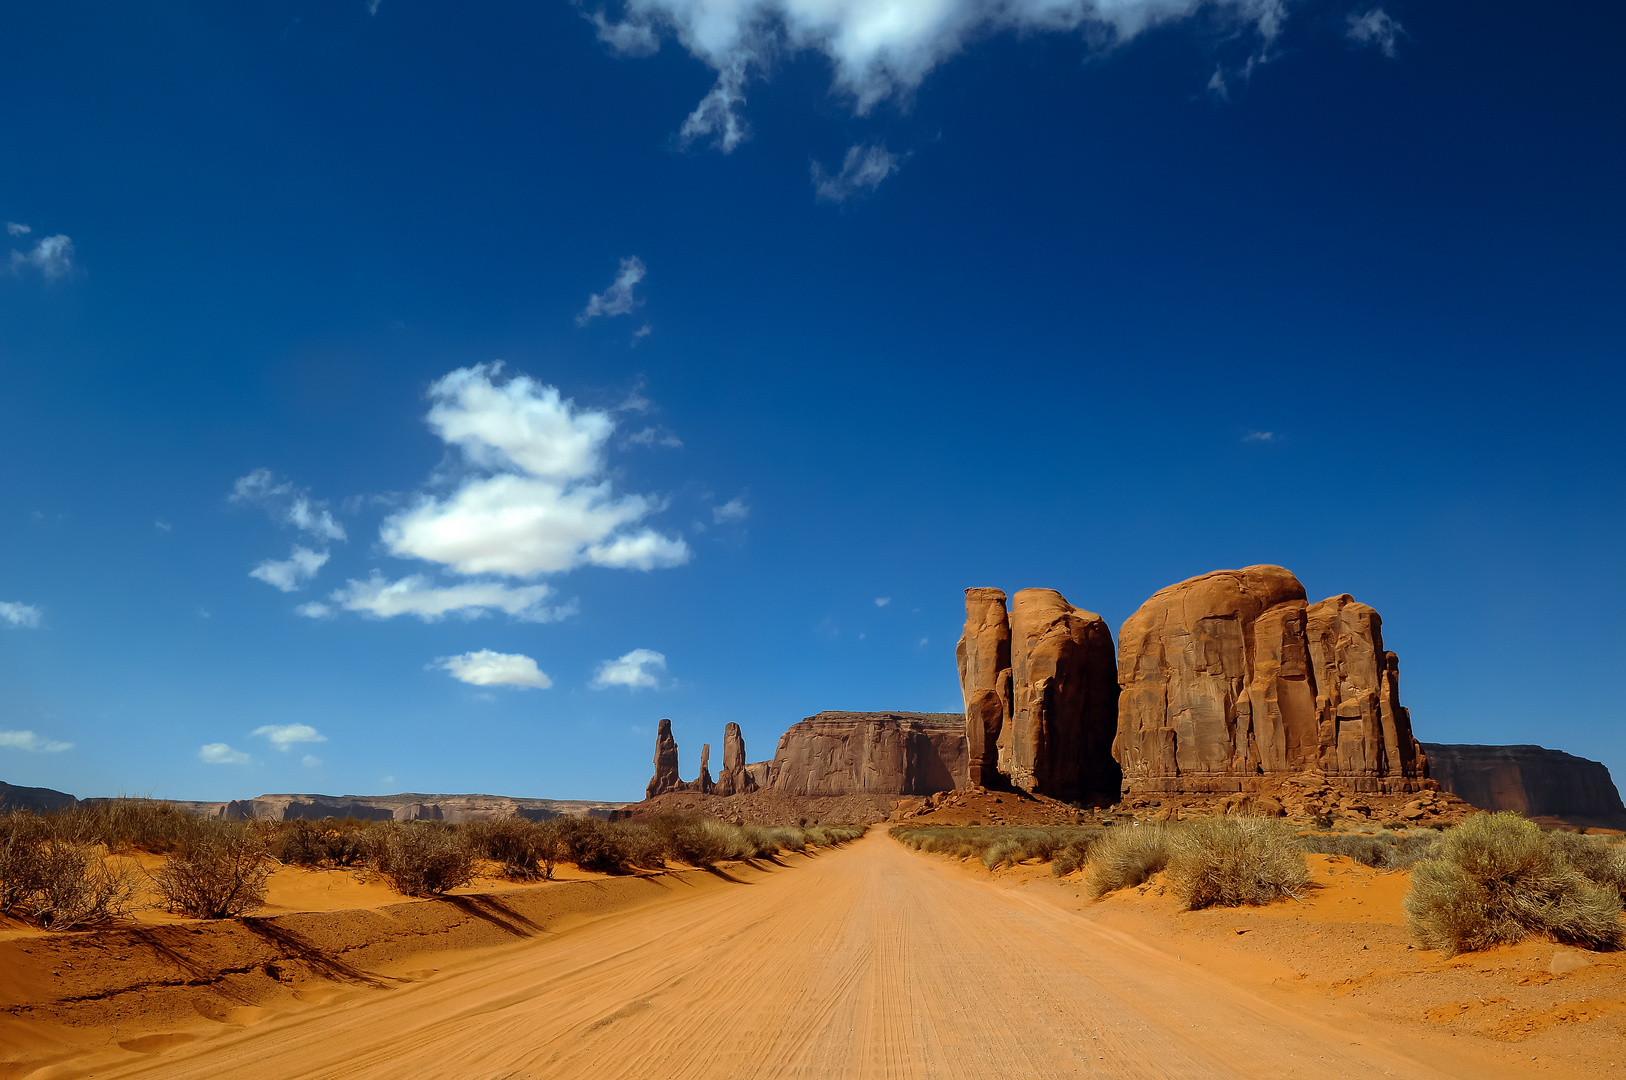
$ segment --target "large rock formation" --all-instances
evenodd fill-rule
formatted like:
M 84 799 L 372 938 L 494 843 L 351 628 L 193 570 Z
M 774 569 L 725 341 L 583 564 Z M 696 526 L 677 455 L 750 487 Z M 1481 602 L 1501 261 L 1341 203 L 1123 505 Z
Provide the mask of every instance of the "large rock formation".
M 1605 764 L 1536 745 L 1489 746 L 1485 745 L 1424 743 L 1432 777 L 1445 790 L 1483 810 L 1515 810 L 1532 817 L 1552 817 L 1578 824 L 1626 829 L 1626 806 Z
M 1111 636 L 1102 617 L 1072 606 L 1054 589 L 1027 589 L 1017 592 L 1007 617 L 1004 592 L 990 588 L 966 589 L 966 624 L 957 652 L 965 715 L 969 783 L 985 786 L 999 784 L 1001 775 L 1023 790 L 1074 800 L 1117 796 L 1120 774 L 1111 755 L 1118 691 Z
M 1316 770 L 1334 784 L 1358 792 L 1391 793 L 1419 791 L 1428 785 L 1425 757 L 1412 736 L 1408 712 L 1399 705 L 1397 657 L 1383 649 L 1378 613 L 1344 594 L 1310 606 L 1301 583 L 1281 566 L 1256 566 L 1206 574 L 1159 591 L 1126 621 L 1119 634 L 1120 699 L 1113 755 L 1122 767 L 1125 793 L 1258 791 L 1272 777 Z
M 0 813 L 16 811 L 29 811 L 40 813 L 73 808 L 79 801 L 70 794 L 46 788 L 14 786 L 0 781 Z
M 800 795 L 888 794 L 924 795 L 961 787 L 965 776 L 966 750 L 963 715 L 938 713 L 873 713 L 823 712 L 792 725 L 781 739 L 772 762 L 770 788 L 777 792 Z
M 746 761 L 745 743 L 738 724 L 730 721 L 725 728 L 723 747 L 723 768 L 717 779 L 713 790 L 715 794 L 722 796 L 751 793 L 759 788 L 757 778 L 753 776 Z
M 282 820 L 340 818 L 387 821 L 429 820 L 459 822 L 517 817 L 539 821 L 565 816 L 607 818 L 624 803 L 580 800 L 556 800 L 474 794 L 439 794 L 405 793 L 381 796 L 333 796 L 317 794 L 265 794 L 251 799 L 211 802 L 165 800 L 171 804 L 205 817 L 229 820 Z M 87 806 L 121 801 L 116 799 L 88 798 L 80 801 Z
M 999 783 L 998 742 L 1011 713 L 1011 634 L 1004 591 L 992 588 L 969 588 L 965 590 L 966 622 L 956 652 L 965 711 L 967 750 L 967 778 L 971 784 L 986 786 Z
M 678 746 L 672 733 L 670 719 L 663 718 L 659 721 L 654 761 L 655 771 L 646 789 L 646 799 L 672 791 L 692 791 L 711 794 L 715 786 L 709 772 L 709 743 L 703 746 L 699 775 L 695 781 L 681 781 L 679 770 Z

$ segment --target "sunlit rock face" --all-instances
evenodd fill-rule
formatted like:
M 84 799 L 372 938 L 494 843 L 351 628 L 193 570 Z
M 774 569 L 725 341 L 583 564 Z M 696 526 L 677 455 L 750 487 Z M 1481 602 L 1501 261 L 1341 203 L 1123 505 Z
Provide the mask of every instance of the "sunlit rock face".
M 922 796 L 963 786 L 966 769 L 964 722 L 962 714 L 890 712 L 873 713 L 823 712 L 792 725 L 781 738 L 770 769 L 770 789 L 789 795 L 889 794 Z
M 1408 711 L 1399 704 L 1398 659 L 1383 648 L 1378 612 L 1344 594 L 1309 605 L 1302 584 L 1285 568 L 1266 565 L 1207 573 L 1157 592 L 1121 627 L 1118 646 L 1119 703 L 1113 754 L 1122 768 L 1124 793 L 1177 792 L 1191 793 L 1259 790 L 1269 779 L 1307 771 L 1322 772 L 1330 782 L 1356 792 L 1389 793 L 1416 791 L 1427 785 L 1427 761 L 1412 734 Z

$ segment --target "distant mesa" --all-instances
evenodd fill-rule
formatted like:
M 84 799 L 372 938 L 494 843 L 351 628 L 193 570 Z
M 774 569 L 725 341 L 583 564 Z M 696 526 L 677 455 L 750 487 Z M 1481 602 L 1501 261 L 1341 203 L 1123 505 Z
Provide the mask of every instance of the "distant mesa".
M 1626 830 L 1626 806 L 1605 764 L 1536 745 L 1489 746 L 1485 745 L 1424 743 L 1432 774 L 1442 788 L 1481 809 L 1517 811 L 1535 819 L 1551 819 L 1577 825 Z
M 79 803 L 73 795 L 46 788 L 15 786 L 0 781 L 0 813 L 19 811 L 32 811 L 38 813 L 72 808 Z

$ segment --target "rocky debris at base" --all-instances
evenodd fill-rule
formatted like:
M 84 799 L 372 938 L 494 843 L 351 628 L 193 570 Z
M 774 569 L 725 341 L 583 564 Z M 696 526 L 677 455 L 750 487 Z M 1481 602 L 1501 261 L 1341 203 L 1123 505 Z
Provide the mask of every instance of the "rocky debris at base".
M 758 790 L 750 793 L 728 796 L 696 792 L 671 792 L 622 807 L 613 816 L 613 820 L 639 821 L 665 814 L 698 814 L 735 824 L 787 825 L 836 824 L 876 824 L 893 819 L 901 803 L 912 808 L 922 800 L 892 795 L 850 794 L 827 796 L 803 796 L 767 790 Z

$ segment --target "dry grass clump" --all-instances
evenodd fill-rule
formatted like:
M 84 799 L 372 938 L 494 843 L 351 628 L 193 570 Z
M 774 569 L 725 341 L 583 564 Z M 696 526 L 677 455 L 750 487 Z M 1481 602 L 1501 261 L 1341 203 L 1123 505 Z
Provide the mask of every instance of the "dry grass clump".
M 1166 867 L 1168 860 L 1168 828 L 1158 824 L 1140 824 L 1109 829 L 1089 852 L 1086 890 L 1093 900 L 1110 892 L 1141 884 Z
M 362 865 L 370 859 L 377 844 L 378 825 L 352 818 L 315 820 L 301 819 L 280 823 L 270 841 L 271 854 L 283 863 L 306 866 L 347 868 Z
M 1548 845 L 1563 856 L 1576 871 L 1597 885 L 1612 888 L 1626 898 L 1626 848 L 1621 847 L 1622 836 L 1608 838 L 1555 831 L 1544 834 Z
M 1434 856 L 1440 841 L 1440 834 L 1432 831 L 1420 834 L 1400 833 L 1385 830 L 1374 835 L 1359 833 L 1311 834 L 1298 836 L 1298 845 L 1307 852 L 1342 856 L 1376 869 L 1393 870 L 1408 868 L 1423 859 Z
M 1278 821 L 1259 817 L 1212 817 L 1191 820 L 1167 831 L 1168 880 L 1183 910 L 1194 910 L 1214 906 L 1264 905 L 1288 897 L 1299 898 L 1311 882 L 1304 853 L 1292 831 Z
M 268 879 L 273 867 L 264 831 L 245 823 L 219 823 L 222 827 L 212 828 L 197 836 L 169 856 L 151 878 L 170 911 L 208 919 L 229 918 L 244 914 L 264 904 Z
M 476 855 L 501 863 L 504 877 L 516 881 L 548 880 L 553 877 L 561 849 L 561 830 L 555 820 L 536 822 L 518 818 L 473 821 L 463 826 L 464 839 Z
M 1034 860 L 1048 862 L 1064 857 L 1070 860 L 1067 869 L 1052 871 L 1061 875 L 1077 868 L 1082 859 L 1082 855 L 1105 831 L 1098 828 L 1064 828 L 985 826 L 901 826 L 891 829 L 891 835 L 906 845 L 917 850 L 964 859 L 977 859 L 990 870 Z
M 53 812 L 49 816 L 58 835 L 75 843 L 103 845 L 113 852 L 136 850 L 162 855 L 179 850 L 214 828 L 228 823 L 200 817 L 183 808 L 157 799 L 121 798 L 86 800 L 72 809 Z
M 100 923 L 123 915 L 131 908 L 135 892 L 135 874 L 125 865 L 109 861 L 101 847 L 80 843 L 58 836 L 50 821 L 29 813 L 14 813 L 0 816 L 0 914 L 26 919 L 44 928 L 59 930 Z
M 1515 813 L 1478 814 L 1444 836 L 1438 857 L 1420 862 L 1412 872 L 1412 887 L 1404 902 L 1410 932 L 1419 945 L 1450 955 L 1518 941 L 1531 934 L 1546 934 L 1561 942 L 1591 948 L 1616 948 L 1623 940 L 1621 893 L 1613 886 L 1595 883 L 1576 869 L 1562 849 L 1570 842 L 1545 836 L 1537 826 Z
M 375 867 L 398 892 L 414 897 L 437 895 L 468 883 L 474 875 L 474 853 L 456 828 L 430 822 L 392 823 L 383 829 L 374 856 Z

